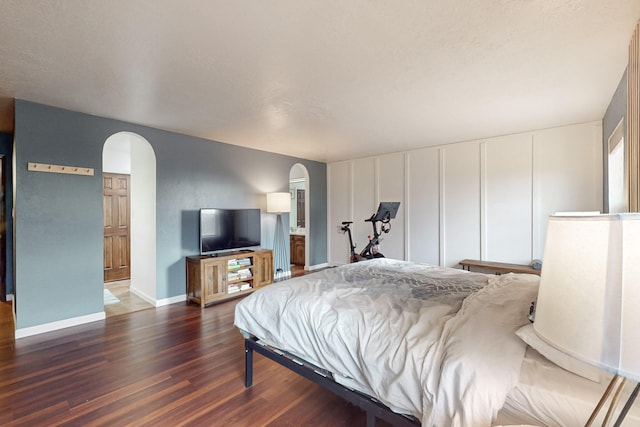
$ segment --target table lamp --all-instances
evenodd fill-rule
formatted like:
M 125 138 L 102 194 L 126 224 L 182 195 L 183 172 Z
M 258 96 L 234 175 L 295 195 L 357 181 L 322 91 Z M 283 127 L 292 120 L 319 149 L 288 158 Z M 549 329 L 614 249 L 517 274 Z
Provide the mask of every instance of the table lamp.
M 613 413 L 626 377 L 635 381 L 640 380 L 640 330 L 637 313 L 640 309 L 640 214 L 609 214 L 605 215 L 591 215 L 553 216 L 549 218 L 540 285 L 533 327 L 537 335 L 549 344 L 568 355 L 615 374 L 613 379 L 587 423 L 591 424 L 613 390 L 617 388 L 604 421 L 606 424 Z M 615 425 L 620 425 L 639 391 L 637 386 L 620 413 Z
M 273 248 L 274 252 L 274 266 L 275 278 L 281 278 L 290 276 L 290 262 L 287 256 L 286 244 L 285 239 L 284 230 L 281 217 L 281 213 L 286 213 L 291 211 L 291 197 L 289 192 L 273 192 L 267 194 L 267 212 L 277 214 Z

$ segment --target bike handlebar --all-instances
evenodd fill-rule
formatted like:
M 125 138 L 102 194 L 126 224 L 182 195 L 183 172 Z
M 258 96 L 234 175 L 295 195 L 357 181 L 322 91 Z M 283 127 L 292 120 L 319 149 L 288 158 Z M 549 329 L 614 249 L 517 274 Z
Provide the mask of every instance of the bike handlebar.
M 386 216 L 381 220 L 375 220 L 375 214 L 369 218 L 364 220 L 366 222 L 374 222 L 389 223 L 391 219 L 387 216 Z

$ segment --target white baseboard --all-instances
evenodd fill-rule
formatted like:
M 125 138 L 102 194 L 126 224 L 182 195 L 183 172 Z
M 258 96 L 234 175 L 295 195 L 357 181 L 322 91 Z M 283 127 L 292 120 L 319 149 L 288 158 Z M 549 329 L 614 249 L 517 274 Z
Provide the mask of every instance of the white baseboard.
M 142 292 L 136 288 L 130 287 L 130 291 L 147 302 L 155 307 L 159 307 L 172 304 L 174 303 L 183 302 L 187 300 L 186 294 L 184 294 L 172 297 L 157 300 Z
M 325 268 L 329 266 L 328 263 L 321 263 L 323 264 L 318 264 L 311 266 L 306 267 L 306 270 L 311 271 L 317 270 Z
M 104 311 L 91 314 L 44 324 L 31 327 L 15 329 L 14 337 L 17 339 L 40 334 L 66 328 L 92 322 L 103 320 L 106 318 L 106 313 Z
M 156 300 L 138 289 L 130 286 L 129 291 L 142 299 L 155 307 L 156 305 Z
M 48 323 L 31 327 L 15 329 L 14 338 L 17 339 L 40 334 L 79 325 L 96 321 L 104 320 L 107 314 L 103 311 L 92 314 Z M 154 299 L 134 288 L 130 288 L 130 291 L 155 307 L 158 307 L 180 302 L 187 301 L 187 295 L 185 294 L 158 300 Z M 8 294 L 6 300 L 12 300 L 14 295 Z
M 12 301 L 13 299 L 13 294 L 6 294 L 6 301 Z
M 172 304 L 186 301 L 187 299 L 187 295 L 185 294 L 181 294 L 183 295 L 180 295 L 168 298 L 161 299 L 156 301 L 155 306 L 158 307 Z

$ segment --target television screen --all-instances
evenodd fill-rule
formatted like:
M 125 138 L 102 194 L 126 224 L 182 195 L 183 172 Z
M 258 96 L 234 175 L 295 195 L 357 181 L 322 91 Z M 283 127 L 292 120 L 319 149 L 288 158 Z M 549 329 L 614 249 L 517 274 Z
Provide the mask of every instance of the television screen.
M 201 254 L 211 254 L 220 251 L 260 246 L 261 242 L 260 209 L 222 209 L 204 208 L 200 210 L 200 250 Z

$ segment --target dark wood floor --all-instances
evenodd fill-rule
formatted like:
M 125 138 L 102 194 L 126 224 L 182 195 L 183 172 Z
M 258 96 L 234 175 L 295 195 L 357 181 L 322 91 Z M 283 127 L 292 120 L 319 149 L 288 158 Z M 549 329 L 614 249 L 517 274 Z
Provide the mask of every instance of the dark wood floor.
M 106 320 L 17 340 L 0 340 L 0 425 L 30 426 L 51 425 L 78 426 L 96 425 L 175 426 L 183 425 L 202 426 L 356 426 L 366 424 L 366 415 L 359 409 L 260 355 L 255 355 L 254 386 L 248 389 L 244 387 L 244 353 L 242 336 L 233 326 L 234 309 L 238 299 L 203 309 L 194 304 L 183 303 L 110 317 Z

